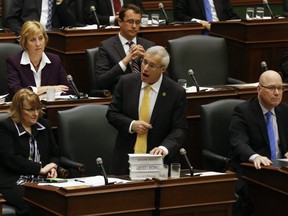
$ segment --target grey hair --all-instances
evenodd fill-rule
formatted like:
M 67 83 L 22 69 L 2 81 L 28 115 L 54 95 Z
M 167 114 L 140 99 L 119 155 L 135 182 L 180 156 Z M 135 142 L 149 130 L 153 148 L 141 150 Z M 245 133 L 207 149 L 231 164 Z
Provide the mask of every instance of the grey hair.
M 157 55 L 157 54 L 161 56 L 162 56 L 162 61 L 161 66 L 165 67 L 167 68 L 169 64 L 170 60 L 170 58 L 169 54 L 166 49 L 162 46 L 153 46 L 146 50 L 146 53 L 148 53 L 152 55 Z

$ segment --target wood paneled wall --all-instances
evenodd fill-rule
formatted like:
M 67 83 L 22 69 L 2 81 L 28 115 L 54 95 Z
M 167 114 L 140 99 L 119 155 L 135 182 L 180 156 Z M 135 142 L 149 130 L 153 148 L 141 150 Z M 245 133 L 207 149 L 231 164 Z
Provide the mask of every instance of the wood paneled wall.
M 172 1 L 174 0 L 164 0 L 160 1 L 150 0 L 142 0 L 145 10 L 158 10 L 158 5 L 161 1 L 165 7 L 165 9 L 169 9 L 171 10 L 173 6 Z M 238 6 L 253 5 L 261 4 L 262 1 L 256 0 L 230 0 L 232 5 L 234 6 Z M 282 0 L 269 0 L 269 3 L 272 4 L 278 4 L 282 3 Z M 2 16 L 2 0 L 0 0 L 0 16 Z

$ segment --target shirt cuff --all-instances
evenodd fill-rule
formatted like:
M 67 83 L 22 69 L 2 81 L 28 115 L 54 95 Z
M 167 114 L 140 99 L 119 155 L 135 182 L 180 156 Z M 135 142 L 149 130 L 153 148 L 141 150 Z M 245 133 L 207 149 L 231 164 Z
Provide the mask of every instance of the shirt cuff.
M 256 157 L 261 156 L 258 154 L 253 154 L 251 157 L 250 155 L 249 162 L 255 162 L 253 161 L 257 158 Z
M 163 157 L 164 157 L 169 154 L 169 152 L 167 148 L 163 146 L 161 146 L 157 147 L 161 149 L 165 152 L 164 153 Z

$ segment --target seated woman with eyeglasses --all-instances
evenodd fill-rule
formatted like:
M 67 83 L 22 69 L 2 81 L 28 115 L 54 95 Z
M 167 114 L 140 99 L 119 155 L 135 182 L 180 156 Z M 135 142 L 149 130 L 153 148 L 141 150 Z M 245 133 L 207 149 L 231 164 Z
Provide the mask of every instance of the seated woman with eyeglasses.
M 46 46 L 48 42 L 48 36 L 44 28 L 40 22 L 34 21 L 28 21 L 23 24 L 20 36 L 20 44 L 24 50 L 14 55 L 10 56 L 6 59 L 7 67 L 7 80 L 9 89 L 10 99 L 20 88 L 30 88 L 34 92 L 41 97 L 45 94 L 47 88 L 54 88 L 56 92 L 60 92 L 72 94 L 73 92 L 71 87 L 67 79 L 67 75 L 63 67 L 59 56 L 48 52 L 44 52 Z
M 57 169 L 59 161 L 59 151 L 53 135 L 51 127 L 47 120 L 42 118 L 42 109 L 39 97 L 29 89 L 21 89 L 14 95 L 10 109 L 10 116 L 0 121 L 0 192 L 8 205 L 14 206 L 16 208 L 17 214 L 24 215 L 28 213 L 28 205 L 23 201 L 24 192 L 24 188 L 23 184 L 27 182 L 31 182 L 40 177 L 57 177 Z

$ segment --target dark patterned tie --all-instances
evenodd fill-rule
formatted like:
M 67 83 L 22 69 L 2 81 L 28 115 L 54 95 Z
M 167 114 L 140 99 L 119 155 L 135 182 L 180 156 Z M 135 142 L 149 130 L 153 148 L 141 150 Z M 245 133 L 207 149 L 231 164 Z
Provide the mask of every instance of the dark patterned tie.
M 268 134 L 270 146 L 271 154 L 271 160 L 277 159 L 276 158 L 276 146 L 274 130 L 273 129 L 273 125 L 271 117 L 272 113 L 271 111 L 267 111 L 269 112 L 265 113 L 266 117 L 266 123 Z
M 113 0 L 114 10 L 115 14 L 119 13 L 121 6 L 120 0 Z
M 132 68 L 132 72 L 135 73 L 140 73 L 140 68 L 138 58 L 137 59 L 133 59 L 131 64 Z M 128 44 L 130 48 L 133 47 L 134 43 L 133 41 L 125 43 Z
M 55 0 L 48 0 L 48 16 L 46 25 L 46 29 L 51 29 L 52 27 L 52 13 L 53 1 Z

